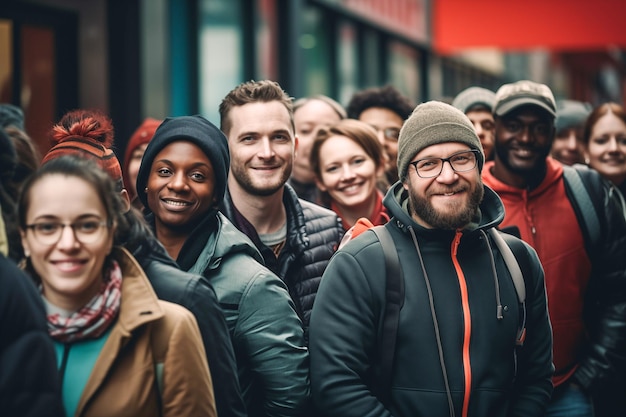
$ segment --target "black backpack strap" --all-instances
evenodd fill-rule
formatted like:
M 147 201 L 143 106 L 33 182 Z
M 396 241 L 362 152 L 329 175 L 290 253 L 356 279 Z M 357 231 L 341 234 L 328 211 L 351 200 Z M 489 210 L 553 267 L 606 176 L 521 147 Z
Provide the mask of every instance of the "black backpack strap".
M 531 267 L 530 260 L 527 249 L 522 241 L 514 236 L 497 230 L 494 228 L 489 230 L 491 235 L 499 249 L 503 257 L 511 275 L 517 294 L 520 307 L 520 313 L 518 321 L 518 328 L 516 342 L 517 346 L 522 346 L 526 335 L 526 293 L 525 276 L 530 276 L 531 272 Z
M 382 403 L 387 404 L 390 402 L 391 392 L 390 393 L 391 380 L 400 310 L 403 304 L 404 298 L 404 280 L 399 260 L 394 242 L 388 230 L 383 226 L 377 226 L 370 229 L 376 234 L 383 250 L 385 261 L 386 278 L 385 303 L 385 310 L 379 346 L 380 357 L 379 364 L 380 373 L 375 381 L 377 396 Z
M 579 222 L 586 231 L 592 244 L 588 247 L 594 248 L 600 239 L 601 228 L 598 214 L 587 189 L 583 183 L 579 169 L 568 166 L 563 166 L 563 174 L 565 183 L 571 191 L 570 195 L 573 203 L 577 206 L 581 214 Z

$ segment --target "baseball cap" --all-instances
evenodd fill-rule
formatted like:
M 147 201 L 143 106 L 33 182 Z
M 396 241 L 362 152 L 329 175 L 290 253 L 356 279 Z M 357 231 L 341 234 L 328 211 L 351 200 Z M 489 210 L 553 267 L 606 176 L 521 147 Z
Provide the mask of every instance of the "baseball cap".
M 551 116 L 556 117 L 556 103 L 553 93 L 547 85 L 527 80 L 522 80 L 517 82 L 502 85 L 496 93 L 494 109 L 494 113 L 499 116 L 503 116 L 521 106 L 528 105 L 536 105 L 547 111 Z

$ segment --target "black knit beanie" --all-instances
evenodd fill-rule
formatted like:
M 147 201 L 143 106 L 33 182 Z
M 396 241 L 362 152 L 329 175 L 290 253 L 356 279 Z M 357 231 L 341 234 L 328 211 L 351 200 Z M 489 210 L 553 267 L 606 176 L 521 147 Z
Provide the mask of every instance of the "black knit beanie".
M 161 123 L 147 147 L 143 156 L 137 178 L 137 194 L 144 207 L 148 208 L 147 197 L 145 190 L 154 158 L 166 146 L 175 141 L 185 140 L 194 143 L 206 154 L 211 162 L 215 176 L 214 197 L 218 202 L 222 200 L 225 192 L 230 161 L 227 139 L 223 133 L 212 123 L 200 115 L 167 118 Z
M 424 148 L 440 143 L 457 142 L 466 144 L 472 149 L 480 151 L 478 162 L 479 171 L 481 171 L 484 161 L 482 146 L 473 126 L 467 116 L 457 108 L 440 101 L 431 101 L 420 104 L 416 107 L 411 115 L 405 122 L 400 132 L 398 142 L 398 172 L 401 182 L 406 179 L 409 164 L 412 158 Z

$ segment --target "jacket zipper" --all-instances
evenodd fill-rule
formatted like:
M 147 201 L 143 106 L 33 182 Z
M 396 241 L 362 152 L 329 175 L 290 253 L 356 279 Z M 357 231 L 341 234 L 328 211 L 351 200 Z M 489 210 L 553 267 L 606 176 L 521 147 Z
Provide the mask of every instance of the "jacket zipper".
M 470 394 L 471 390 L 471 373 L 470 352 L 471 326 L 471 315 L 469 305 L 467 283 L 460 265 L 457 258 L 457 253 L 462 233 L 457 231 L 452 243 L 452 260 L 457 273 L 461 295 L 464 324 L 463 355 L 463 368 L 465 385 L 464 386 L 464 395 L 462 411 L 462 417 L 467 417 L 468 415 Z

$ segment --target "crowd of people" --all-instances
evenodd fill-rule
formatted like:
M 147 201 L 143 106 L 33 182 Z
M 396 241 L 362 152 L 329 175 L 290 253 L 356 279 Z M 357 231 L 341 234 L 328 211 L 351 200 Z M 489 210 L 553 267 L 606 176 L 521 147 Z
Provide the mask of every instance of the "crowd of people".
M 24 111 L 10 103 L 0 105 L 0 410 L 10 416 L 224 416 L 238 417 L 427 416 L 613 417 L 626 415 L 626 126 L 626 111 L 620 103 L 591 104 L 573 100 L 556 100 L 549 86 L 528 80 L 504 84 L 496 91 L 472 85 L 448 102 L 434 100 L 416 104 L 390 85 L 357 91 L 345 106 L 323 94 L 293 99 L 277 82 L 265 80 L 240 83 L 225 96 L 219 107 L 219 126 L 200 115 L 145 119 L 129 139 L 127 147 L 116 155 L 114 122 L 101 110 L 72 109 L 49 128 L 50 149 L 41 156 L 24 128 Z

